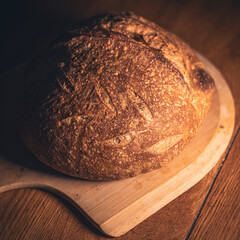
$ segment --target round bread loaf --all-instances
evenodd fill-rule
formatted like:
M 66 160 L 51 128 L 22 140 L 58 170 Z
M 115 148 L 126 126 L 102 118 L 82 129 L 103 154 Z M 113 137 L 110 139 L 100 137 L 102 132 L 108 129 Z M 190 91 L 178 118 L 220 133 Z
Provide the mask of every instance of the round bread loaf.
M 57 41 L 51 45 L 43 55 L 34 60 L 27 69 L 25 87 L 22 102 L 20 122 L 20 134 L 29 149 L 44 163 L 66 174 L 90 180 L 110 180 L 130 177 L 159 168 L 176 156 L 193 137 L 200 126 L 209 108 L 211 97 L 214 91 L 214 82 L 189 46 L 177 37 L 153 23 L 131 13 L 110 13 L 93 18 L 83 25 L 70 31 Z

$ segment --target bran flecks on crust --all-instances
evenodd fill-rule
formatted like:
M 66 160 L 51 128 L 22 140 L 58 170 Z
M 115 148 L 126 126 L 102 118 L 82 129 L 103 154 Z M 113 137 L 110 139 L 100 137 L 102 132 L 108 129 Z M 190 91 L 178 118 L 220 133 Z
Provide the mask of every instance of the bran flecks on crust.
M 193 137 L 200 126 L 209 108 L 211 98 L 214 91 L 214 82 L 189 46 L 177 37 L 151 22 L 132 13 L 110 13 L 90 19 L 88 23 L 71 30 L 48 48 L 45 54 L 34 60 L 27 70 L 25 88 L 22 99 L 19 128 L 21 136 L 29 149 L 44 163 L 60 171 L 73 176 L 91 180 L 110 180 L 130 177 L 159 168 L 181 152 L 184 147 Z

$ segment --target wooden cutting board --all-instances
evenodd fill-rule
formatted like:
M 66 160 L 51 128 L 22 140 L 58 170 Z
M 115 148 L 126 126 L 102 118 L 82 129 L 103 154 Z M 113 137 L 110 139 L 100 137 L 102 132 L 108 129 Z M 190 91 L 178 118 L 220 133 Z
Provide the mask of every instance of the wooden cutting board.
M 214 166 L 225 151 L 230 141 L 234 126 L 235 115 L 233 98 L 229 88 L 223 77 L 217 69 L 205 58 L 198 54 L 199 58 L 203 61 L 207 70 L 215 81 L 217 90 L 213 98 L 212 105 L 202 127 L 196 136 L 179 156 L 172 161 L 166 166 L 158 170 L 129 179 L 109 182 L 98 182 L 82 180 L 56 173 L 53 171 L 40 171 L 33 168 L 27 168 L 1 157 L 0 160 L 0 193 L 12 189 L 27 187 L 46 189 L 62 196 L 67 199 L 93 223 L 98 228 L 107 235 L 116 237 L 125 233 L 190 188 L 203 178 Z

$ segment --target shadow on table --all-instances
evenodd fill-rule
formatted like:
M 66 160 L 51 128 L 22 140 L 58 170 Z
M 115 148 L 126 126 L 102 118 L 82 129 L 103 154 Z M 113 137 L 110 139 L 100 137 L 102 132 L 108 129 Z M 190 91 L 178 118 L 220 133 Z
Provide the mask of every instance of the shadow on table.
M 0 111 L 1 115 L 0 120 L 0 155 L 6 159 L 21 166 L 23 170 L 26 168 L 34 170 L 40 172 L 48 173 L 57 176 L 67 176 L 63 174 L 47 166 L 38 160 L 27 148 L 24 144 L 19 135 L 16 126 L 16 119 L 15 115 L 21 80 L 25 67 L 29 62 L 28 60 L 4 73 L 0 78 L 1 82 L 3 83 L 0 89 Z M 55 194 L 55 193 L 50 192 L 55 196 L 80 220 L 82 224 L 92 232 L 98 235 L 103 237 L 104 235 L 88 221 L 86 217 L 80 212 L 69 202 L 61 196 Z M 68 176 L 66 177 L 73 178 L 75 177 Z

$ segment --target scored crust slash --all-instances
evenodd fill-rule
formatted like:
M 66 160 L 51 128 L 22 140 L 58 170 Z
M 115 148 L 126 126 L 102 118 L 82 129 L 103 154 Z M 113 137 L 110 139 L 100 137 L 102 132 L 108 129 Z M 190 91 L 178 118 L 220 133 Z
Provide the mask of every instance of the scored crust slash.
M 181 152 L 184 147 L 195 135 L 208 111 L 214 90 L 214 82 L 205 70 L 203 65 L 189 46 L 173 34 L 168 32 L 157 25 L 132 13 L 109 13 L 92 18 L 76 28 L 70 30 L 50 46 L 45 53 L 34 60 L 26 70 L 25 87 L 22 95 L 19 116 L 19 130 L 22 138 L 29 149 L 44 163 L 60 171 L 73 176 L 91 180 L 112 180 L 130 177 L 159 168 Z

